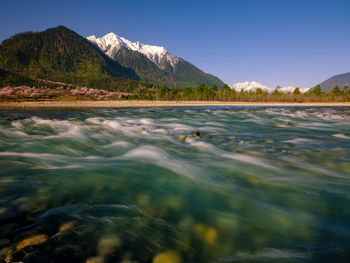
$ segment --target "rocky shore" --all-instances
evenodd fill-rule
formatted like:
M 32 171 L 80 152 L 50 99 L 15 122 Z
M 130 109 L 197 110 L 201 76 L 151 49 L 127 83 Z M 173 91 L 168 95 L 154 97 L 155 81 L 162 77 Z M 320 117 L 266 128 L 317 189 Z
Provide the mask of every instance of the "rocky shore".
M 221 106 L 350 106 L 350 102 L 335 102 L 325 103 L 321 102 L 309 103 L 277 103 L 271 102 L 267 103 L 253 102 L 232 102 L 210 101 L 153 101 L 131 100 L 112 100 L 108 101 L 35 101 L 13 102 L 0 102 L 0 109 L 23 108 L 125 108 L 148 107 L 190 107 Z

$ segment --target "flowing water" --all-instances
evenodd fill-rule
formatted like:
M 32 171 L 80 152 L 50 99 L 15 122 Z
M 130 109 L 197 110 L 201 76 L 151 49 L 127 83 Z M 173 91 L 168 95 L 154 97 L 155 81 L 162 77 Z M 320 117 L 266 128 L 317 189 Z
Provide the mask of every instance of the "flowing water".
M 207 262 L 350 262 L 350 107 L 207 107 L 193 108 L 67 110 L 0 111 L 0 262 L 149 262 L 160 263 Z M 192 136 L 196 130 L 200 130 L 200 136 Z

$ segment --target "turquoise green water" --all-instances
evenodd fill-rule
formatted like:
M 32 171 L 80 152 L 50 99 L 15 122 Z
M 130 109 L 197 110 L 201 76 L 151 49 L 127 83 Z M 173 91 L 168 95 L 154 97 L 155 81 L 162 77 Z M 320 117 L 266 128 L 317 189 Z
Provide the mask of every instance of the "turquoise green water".
M 350 107 L 344 107 L 271 107 L 212 107 L 208 108 L 185 108 L 63 111 L 0 111 L 0 251 L 0 262 L 140 262 L 170 263 L 187 262 L 350 262 Z M 191 136 L 198 128 L 201 134 L 200 138 Z M 38 234 L 45 237 L 35 243 Z

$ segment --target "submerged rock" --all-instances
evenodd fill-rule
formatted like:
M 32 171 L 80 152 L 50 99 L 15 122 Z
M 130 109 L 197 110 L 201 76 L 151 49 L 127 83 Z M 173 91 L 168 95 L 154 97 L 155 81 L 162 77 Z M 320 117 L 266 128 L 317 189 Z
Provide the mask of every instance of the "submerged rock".
M 91 257 L 93 258 L 88 258 L 86 261 L 86 263 L 104 263 L 104 258 L 102 257 Z
M 98 244 L 98 248 L 97 248 L 99 256 L 100 255 L 105 255 L 112 254 L 115 252 L 116 248 L 120 246 L 120 239 L 115 236 L 106 236 L 101 238 Z
M 194 231 L 206 242 L 211 245 L 214 245 L 216 242 L 218 237 L 217 230 L 213 227 L 205 224 L 199 223 L 201 224 L 196 224 L 194 227 Z
M 12 260 L 12 252 L 11 248 L 7 247 L 6 247 L 1 250 L 0 251 L 0 261 L 3 262 L 3 261 L 6 262 L 11 262 Z
M 153 259 L 153 263 L 181 263 L 181 258 L 179 254 L 175 251 L 170 250 L 170 251 L 165 252 L 163 253 L 157 254 L 155 258 Z
M 38 234 L 23 240 L 15 247 L 19 250 L 28 246 L 38 245 L 43 243 L 47 241 L 48 237 L 47 235 L 43 234 Z
M 7 209 L 4 207 L 2 208 L 0 208 L 0 216 L 6 213 Z
M 200 137 L 200 131 L 198 130 L 195 132 L 194 132 L 193 136 L 196 137 Z

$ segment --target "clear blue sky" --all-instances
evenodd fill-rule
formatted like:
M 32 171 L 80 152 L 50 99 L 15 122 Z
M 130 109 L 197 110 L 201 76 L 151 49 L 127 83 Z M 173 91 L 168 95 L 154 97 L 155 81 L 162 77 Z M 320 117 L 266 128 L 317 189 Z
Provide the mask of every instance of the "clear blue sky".
M 0 42 L 18 32 L 31 31 L 39 31 L 59 25 L 64 25 L 84 36 L 92 35 L 101 36 L 112 31 L 133 41 L 163 46 L 172 54 L 181 57 L 202 69 L 217 76 L 230 85 L 236 82 L 256 80 L 273 88 L 277 85 L 306 87 L 313 86 L 333 75 L 350 71 L 350 1 L 332 0 L 226 0 L 206 1 L 158 0 L 138 0 L 92 1 L 88 0 L 54 1 L 25 0 L 21 1 L 4 0 L 1 4 L 0 27 Z

